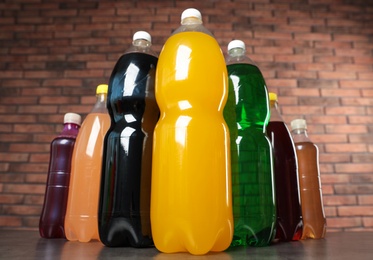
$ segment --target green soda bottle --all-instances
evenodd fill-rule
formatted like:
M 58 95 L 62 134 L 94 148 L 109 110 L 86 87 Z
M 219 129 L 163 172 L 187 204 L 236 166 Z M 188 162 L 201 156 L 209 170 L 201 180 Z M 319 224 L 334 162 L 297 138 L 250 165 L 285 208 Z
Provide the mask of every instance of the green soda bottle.
M 265 246 L 270 244 L 275 235 L 276 215 L 272 150 L 270 142 L 266 135 L 266 127 L 270 118 L 268 92 L 264 79 L 260 70 L 245 54 L 245 43 L 239 40 L 232 40 L 228 46 L 228 54 L 226 58 L 229 80 L 229 89 L 228 100 L 224 110 L 224 117 L 229 128 L 230 132 L 231 148 L 232 190 L 234 225 L 234 234 L 231 246 Z

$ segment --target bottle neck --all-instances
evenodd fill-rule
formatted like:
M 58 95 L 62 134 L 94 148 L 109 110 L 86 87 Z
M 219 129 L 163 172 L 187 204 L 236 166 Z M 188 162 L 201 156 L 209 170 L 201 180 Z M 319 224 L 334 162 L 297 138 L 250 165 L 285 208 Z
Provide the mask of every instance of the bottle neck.
M 181 22 L 181 25 L 200 25 L 202 24 L 202 20 L 196 17 L 186 17 L 188 18 L 184 18 Z
M 283 121 L 282 117 L 279 112 L 278 102 L 273 100 L 270 100 L 270 120 L 271 122 L 276 121 Z
M 138 39 L 134 41 L 133 42 L 133 46 L 135 46 L 139 48 L 150 48 L 151 46 L 151 42 L 148 41 L 143 39 Z
M 257 66 L 247 55 L 246 57 L 246 53 L 245 49 L 239 48 L 234 48 L 230 50 L 229 50 L 228 54 L 226 58 L 226 63 L 227 65 L 240 63 L 245 64 L 250 64 L 256 66 Z
M 294 129 L 291 131 L 291 135 L 292 133 L 294 143 L 305 142 L 310 142 L 310 140 L 307 133 L 307 130 L 303 128 L 299 128 L 301 129 Z
M 181 22 L 181 26 L 175 30 L 172 34 L 173 35 L 174 35 L 181 32 L 199 32 L 207 34 L 211 36 L 212 37 L 214 37 L 210 31 L 206 28 L 203 25 L 202 20 L 199 19 L 195 17 L 186 17 L 188 18 L 184 18 Z
M 61 136 L 67 136 L 76 137 L 78 133 L 80 126 L 80 125 L 73 123 L 69 122 L 64 124 L 64 127 L 60 135 Z
M 136 39 L 138 40 L 134 40 L 132 44 L 128 50 L 125 52 L 128 53 L 138 52 L 141 53 L 146 53 L 153 56 L 158 57 L 157 53 L 152 50 L 151 46 L 152 46 L 151 42 L 148 41 L 143 39 Z
M 92 113 L 107 113 L 107 109 L 106 105 L 107 95 L 106 93 L 100 93 L 96 95 L 96 102 L 91 112 Z

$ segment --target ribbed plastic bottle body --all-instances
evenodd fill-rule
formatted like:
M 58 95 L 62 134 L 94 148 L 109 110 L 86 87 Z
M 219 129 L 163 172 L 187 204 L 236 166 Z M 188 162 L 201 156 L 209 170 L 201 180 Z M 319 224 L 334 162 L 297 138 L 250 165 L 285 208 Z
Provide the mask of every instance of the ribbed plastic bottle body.
M 98 219 L 100 240 L 107 246 L 121 246 L 144 247 L 153 246 L 150 221 L 150 197 L 152 154 L 153 131 L 159 116 L 159 110 L 154 96 L 155 72 L 158 58 L 146 50 L 138 51 L 134 47 L 120 57 L 112 72 L 109 83 L 107 106 L 111 120 L 111 125 L 104 139 L 104 148 Z
M 319 153 L 318 148 L 305 134 L 305 130 L 292 130 L 298 161 L 299 177 L 300 191 L 302 207 L 303 223 L 304 223 L 302 239 L 312 238 L 313 239 L 317 239 L 324 238 L 326 233 L 326 219 L 324 211 L 319 166 Z
M 50 147 L 50 157 L 45 195 L 43 206 L 39 222 L 39 232 L 41 237 L 46 238 L 65 238 L 64 223 L 69 187 L 72 155 L 76 138 L 80 126 L 73 123 L 65 123 L 61 134 L 52 141 Z
M 92 110 L 87 116 L 82 125 L 79 133 L 77 137 L 72 157 L 72 161 L 70 185 L 65 221 L 65 233 L 68 240 L 73 241 L 88 242 L 93 239 L 99 239 L 98 230 L 98 222 L 97 218 L 99 195 L 102 165 L 103 139 L 110 125 L 110 119 L 106 107 L 106 93 L 97 94 L 97 100 Z
M 210 251 L 224 251 L 229 245 L 233 235 L 233 223 L 231 199 L 231 187 L 229 143 L 229 132 L 222 114 L 227 97 L 227 71 L 221 50 L 217 42 L 211 35 L 200 30 L 189 30 L 185 29 L 176 31 L 166 42 L 159 57 L 156 76 L 156 96 L 161 112 L 161 116 L 154 133 L 151 214 L 152 228 L 155 245 L 159 251 L 168 253 L 177 252 L 189 252 L 196 255 L 204 254 Z
M 298 165 L 294 143 L 287 127 L 279 114 L 276 103 L 271 100 L 271 118 L 267 128 L 267 133 L 273 147 L 276 196 L 277 218 L 276 238 L 282 241 L 298 240 L 301 238 L 303 226 L 301 206 L 298 172 Z
M 271 145 L 265 133 L 265 128 L 268 123 L 269 115 L 269 108 L 268 93 L 263 76 L 257 66 L 244 62 L 235 63 L 233 62 L 228 62 L 229 88 L 229 95 L 227 103 L 224 109 L 224 117 L 228 125 L 230 134 L 231 146 L 232 189 L 233 197 L 234 235 L 231 246 L 236 246 L 240 245 L 247 246 L 265 246 L 270 244 L 275 235 L 276 213 L 272 158 L 272 150 Z

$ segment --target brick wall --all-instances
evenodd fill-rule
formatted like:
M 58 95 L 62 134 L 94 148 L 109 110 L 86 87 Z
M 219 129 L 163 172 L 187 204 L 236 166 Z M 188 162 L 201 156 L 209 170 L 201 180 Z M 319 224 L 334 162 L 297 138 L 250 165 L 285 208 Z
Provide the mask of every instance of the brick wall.
M 49 145 L 54 136 L 61 131 L 64 112 L 76 112 L 84 116 L 89 112 L 94 101 L 94 90 L 98 83 L 107 82 L 115 62 L 128 47 L 134 32 L 138 30 L 147 30 L 152 34 L 155 51 L 159 52 L 163 44 L 172 31 L 179 26 L 181 12 L 188 7 L 198 8 L 202 13 L 205 26 L 215 35 L 224 52 L 229 41 L 238 37 L 246 42 L 250 57 L 257 62 L 265 77 L 270 91 L 278 92 L 283 119 L 289 124 L 292 119 L 303 117 L 308 121 L 310 136 L 320 149 L 320 160 L 325 210 L 327 215 L 329 231 L 359 230 L 373 230 L 373 25 L 373 0 L 263 0 L 147 1 L 21 0 L 6 0 L 0 3 L 0 229 L 36 229 L 43 201 L 49 158 Z

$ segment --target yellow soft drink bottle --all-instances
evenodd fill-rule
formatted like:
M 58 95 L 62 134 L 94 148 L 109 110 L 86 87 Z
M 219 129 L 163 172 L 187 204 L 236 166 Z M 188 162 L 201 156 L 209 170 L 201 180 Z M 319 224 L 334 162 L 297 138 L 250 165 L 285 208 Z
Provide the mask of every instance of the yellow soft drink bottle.
M 161 115 L 154 132 L 152 178 L 151 211 L 152 234 L 156 248 L 164 253 L 183 252 L 199 255 L 212 251 L 223 251 L 231 244 L 233 233 L 233 216 L 232 216 L 229 130 L 224 120 L 222 112 L 227 99 L 228 91 L 228 83 L 227 72 L 224 57 L 218 43 L 212 35 L 202 24 L 202 19 L 199 11 L 191 8 L 184 11 L 181 17 L 181 25 L 166 42 L 160 54 L 156 71 L 156 82 L 155 87 L 156 99 L 160 109 Z

